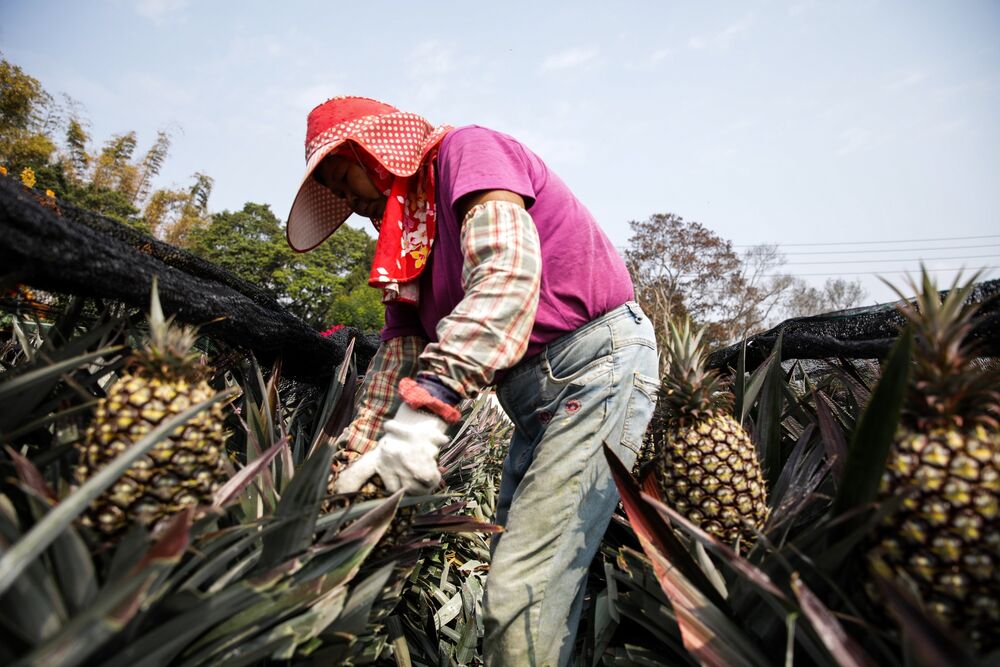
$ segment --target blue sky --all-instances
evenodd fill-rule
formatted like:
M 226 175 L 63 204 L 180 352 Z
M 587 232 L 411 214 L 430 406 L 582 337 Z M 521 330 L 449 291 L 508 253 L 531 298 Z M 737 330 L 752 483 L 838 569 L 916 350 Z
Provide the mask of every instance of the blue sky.
M 240 209 L 245 201 L 269 203 L 283 219 L 302 175 L 305 116 L 314 105 L 335 94 L 360 94 L 378 98 L 438 123 L 487 125 L 514 135 L 534 149 L 571 185 L 619 247 L 628 243 L 628 221 L 667 211 L 700 222 L 737 245 L 781 241 L 789 263 L 784 269 L 818 284 L 831 274 L 862 279 L 873 302 L 892 296 L 869 272 L 915 270 L 919 256 L 932 268 L 1000 266 L 1000 3 L 993 0 L 789 2 L 385 2 L 189 2 L 182 0 L 18 2 L 0 3 L 0 51 L 56 94 L 66 93 L 81 103 L 95 142 L 134 129 L 144 149 L 162 128 L 174 134 L 173 148 L 158 185 L 184 184 L 199 169 L 215 178 L 211 209 Z M 800 254 L 852 249 L 852 254 Z M 876 241 L 871 245 L 816 245 Z

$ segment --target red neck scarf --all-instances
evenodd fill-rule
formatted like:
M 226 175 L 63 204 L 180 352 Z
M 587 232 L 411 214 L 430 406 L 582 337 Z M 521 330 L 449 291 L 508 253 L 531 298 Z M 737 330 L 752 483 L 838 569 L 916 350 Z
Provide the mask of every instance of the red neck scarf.
M 436 235 L 436 198 L 434 161 L 439 147 L 435 145 L 426 154 L 415 174 L 408 176 L 395 176 L 372 156 L 362 152 L 353 152 L 351 146 L 337 152 L 342 155 L 360 160 L 373 183 L 387 198 L 385 211 L 381 221 L 372 221 L 378 231 L 378 238 L 368 284 L 383 289 L 383 302 L 419 303 L 418 279 L 425 266 Z

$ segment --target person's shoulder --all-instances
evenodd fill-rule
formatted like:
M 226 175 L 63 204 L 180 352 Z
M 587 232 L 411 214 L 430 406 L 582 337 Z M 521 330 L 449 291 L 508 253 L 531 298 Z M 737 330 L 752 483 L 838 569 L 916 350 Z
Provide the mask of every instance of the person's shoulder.
M 492 145 L 496 146 L 509 145 L 522 145 L 516 139 L 502 132 L 478 125 L 468 125 L 455 128 L 446 135 L 442 144 L 442 150 L 461 148 L 467 146 L 481 146 Z

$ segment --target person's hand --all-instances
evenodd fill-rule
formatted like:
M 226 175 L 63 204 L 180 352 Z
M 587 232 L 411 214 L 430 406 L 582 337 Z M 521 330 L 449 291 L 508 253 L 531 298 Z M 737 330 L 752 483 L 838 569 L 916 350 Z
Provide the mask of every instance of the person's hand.
M 401 488 L 408 494 L 417 494 L 430 492 L 440 484 L 441 478 L 437 463 L 439 447 L 449 440 L 445 434 L 447 425 L 445 421 L 432 413 L 415 410 L 403 402 L 394 418 L 385 423 L 385 433 L 376 446 L 343 471 L 334 483 L 333 491 L 338 494 L 357 492 L 373 475 L 378 474 L 390 494 Z

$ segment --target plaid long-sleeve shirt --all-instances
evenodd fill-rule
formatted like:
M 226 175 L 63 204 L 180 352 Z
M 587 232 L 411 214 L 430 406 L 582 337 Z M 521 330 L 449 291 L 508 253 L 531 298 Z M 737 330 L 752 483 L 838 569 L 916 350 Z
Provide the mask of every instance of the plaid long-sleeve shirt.
M 492 383 L 496 372 L 515 365 L 526 352 L 538 305 L 542 265 L 539 237 L 531 216 L 524 208 L 510 202 L 491 200 L 478 205 L 469 211 L 462 225 L 461 240 L 463 255 L 462 282 L 464 296 L 454 309 L 438 323 L 436 330 L 438 341 L 433 344 L 418 336 L 399 336 L 383 343 L 370 364 L 359 398 L 358 416 L 338 440 L 343 455 L 349 460 L 371 449 L 381 436 L 385 419 L 395 413 L 401 401 L 396 390 L 400 379 L 421 374 L 430 375 L 462 398 L 472 397 Z

